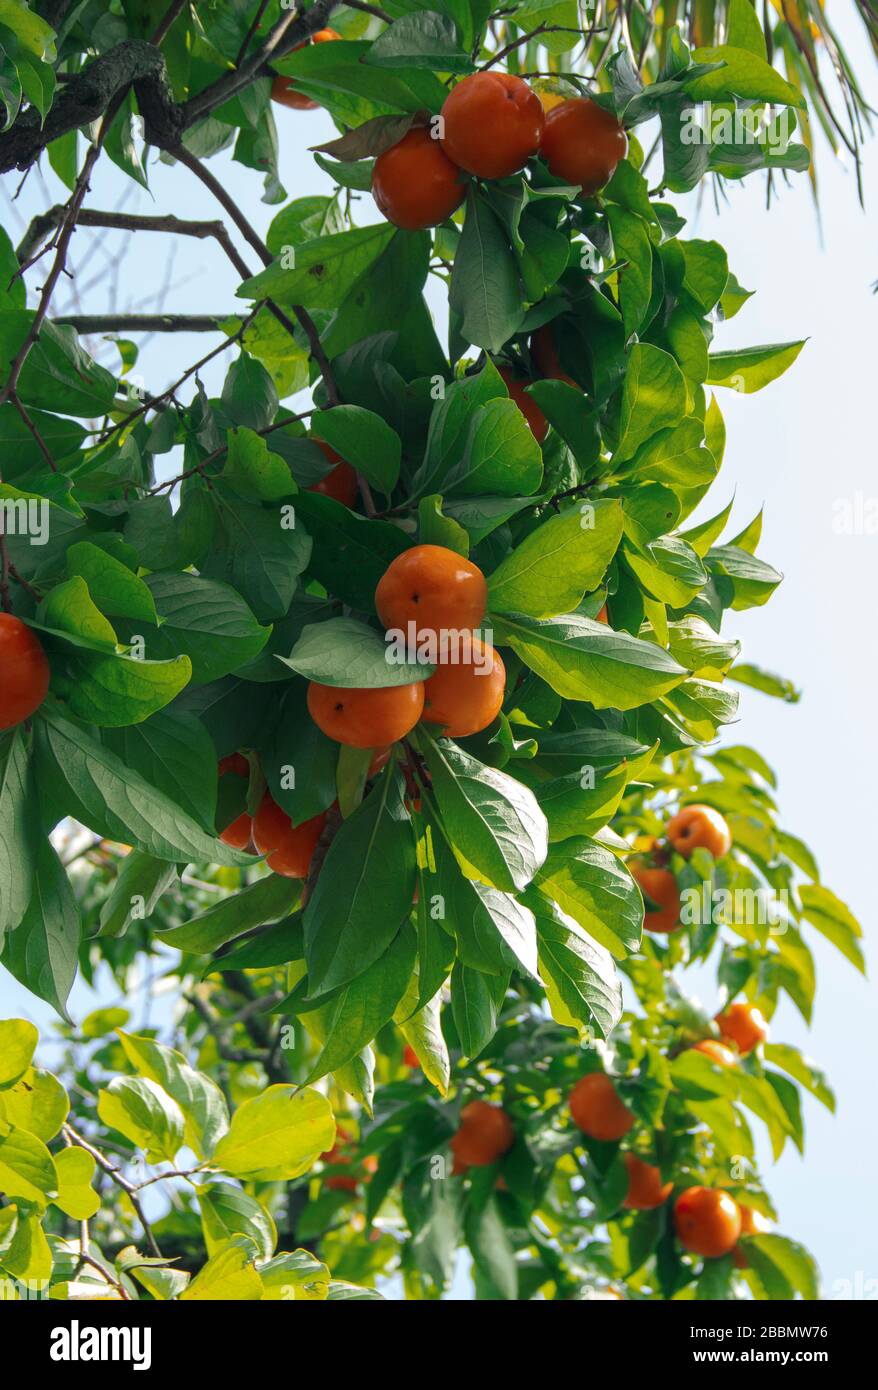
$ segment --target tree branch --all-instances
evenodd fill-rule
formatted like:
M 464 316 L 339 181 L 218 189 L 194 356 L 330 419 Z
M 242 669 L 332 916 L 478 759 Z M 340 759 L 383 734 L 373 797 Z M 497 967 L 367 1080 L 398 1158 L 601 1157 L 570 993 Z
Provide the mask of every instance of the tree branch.
M 70 1125 L 66 1122 L 62 1127 L 62 1133 L 69 1142 L 82 1148 L 93 1157 L 95 1161 L 128 1196 L 137 1215 L 151 1250 L 156 1257 L 161 1258 L 161 1253 L 149 1224 L 144 1215 L 136 1186 L 127 1179 L 124 1174 Z
M 235 310 L 213 315 L 155 314 L 58 315 L 53 322 L 74 327 L 78 333 L 87 334 L 120 332 L 124 331 L 172 333 L 187 332 L 220 332 L 220 324 L 230 318 L 240 318 L 240 310 Z
M 72 130 L 95 123 L 133 85 L 144 126 L 146 142 L 166 151 L 179 144 L 184 132 L 261 76 L 268 75 L 267 62 L 281 58 L 323 26 L 341 0 L 317 0 L 303 15 L 292 9 L 281 17 L 261 48 L 235 70 L 229 72 L 181 105 L 174 100 L 160 43 L 184 6 L 173 2 L 151 41 L 127 38 L 61 84 L 56 98 L 42 125 L 38 111 L 32 106 L 22 113 L 7 132 L 0 134 L 0 173 L 17 168 L 26 170 L 50 142 Z

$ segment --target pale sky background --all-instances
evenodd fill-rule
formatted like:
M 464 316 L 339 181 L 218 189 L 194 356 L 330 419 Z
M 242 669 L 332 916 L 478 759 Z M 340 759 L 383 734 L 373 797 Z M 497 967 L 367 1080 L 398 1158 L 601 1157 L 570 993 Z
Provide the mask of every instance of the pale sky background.
M 753 397 L 719 392 L 728 432 L 725 464 L 702 514 L 713 515 L 735 493 L 732 536 L 765 504 L 762 556 L 785 574 L 785 582 L 765 608 L 728 616 L 724 632 L 744 639 L 744 659 L 787 675 L 805 693 L 795 707 L 744 690 L 739 719 L 727 739 L 760 749 L 779 776 L 779 801 L 785 826 L 811 844 L 826 882 L 851 908 L 866 929 L 874 977 L 873 921 L 878 740 L 872 706 L 876 676 L 874 604 L 878 534 L 836 534 L 832 525 L 840 500 L 877 508 L 875 342 L 878 329 L 878 245 L 868 222 L 878 203 L 878 149 L 873 141 L 865 153 L 865 215 L 858 207 L 853 173 L 820 148 L 822 236 L 804 175 L 779 193 L 768 212 L 761 175 L 733 187 L 718 217 L 709 198 L 700 212 L 690 197 L 686 235 L 715 236 L 728 248 L 731 267 L 743 285 L 758 292 L 732 322 L 720 328 L 715 346 L 724 348 L 809 338 L 807 346 L 788 375 Z M 849 1297 L 878 1275 L 878 1213 L 874 1167 L 877 1133 L 874 1096 L 876 991 L 811 929 L 805 929 L 817 963 L 818 987 L 813 1026 L 809 1032 L 792 1006 L 782 1003 L 771 1026 L 774 1038 L 800 1046 L 825 1068 L 839 1098 L 835 1118 L 805 1095 L 806 1153 L 803 1161 L 790 1146 L 773 1171 L 763 1145 L 764 1175 L 779 1207 L 780 1230 L 810 1247 L 821 1265 L 826 1297 Z M 171 238 L 141 235 L 119 267 L 116 308 L 186 312 L 235 311 L 236 275 L 214 243 L 180 239 L 167 277 Z M 291 198 L 332 189 L 306 149 L 335 133 L 326 113 L 277 110 L 282 180 Z M 125 210 L 203 218 L 223 215 L 207 193 L 184 169 L 172 170 L 152 159 L 150 195 L 130 185 Z M 216 340 L 164 335 L 148 342 L 137 365 L 151 391 L 164 387 Z M 261 204 L 261 177 L 221 156 L 210 165 L 262 233 L 277 210 Z M 878 79 L 850 0 L 828 5 L 858 62 L 867 96 L 878 109 Z M 53 1012 L 0 971 L 0 1017 L 23 1016 L 46 1028 Z M 32 174 L 17 201 L 21 224 L 66 193 L 49 171 L 44 184 Z M 105 160 L 101 161 L 87 206 L 117 208 L 130 182 Z M 79 230 L 72 259 L 84 287 L 98 273 L 103 251 L 84 259 L 97 234 Z M 96 993 L 77 983 L 70 1003 L 75 1018 L 116 997 L 114 985 Z M 21 230 L 8 202 L 15 180 L 6 176 L 1 218 L 15 241 Z M 84 310 L 100 313 L 113 306 L 103 285 L 84 295 Z M 203 374 L 208 391 L 218 390 L 224 372 L 214 364 Z M 355 214 L 360 222 L 375 220 L 367 194 Z M 104 234 L 104 248 L 116 251 L 126 238 Z M 42 281 L 36 270 L 27 279 L 32 294 Z M 257 258 L 241 248 L 255 271 Z

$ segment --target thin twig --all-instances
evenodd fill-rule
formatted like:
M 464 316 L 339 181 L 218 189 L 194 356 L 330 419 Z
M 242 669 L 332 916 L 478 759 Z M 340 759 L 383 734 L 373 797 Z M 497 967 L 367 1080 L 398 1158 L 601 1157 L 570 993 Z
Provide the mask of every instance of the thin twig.
M 161 1258 L 161 1253 L 150 1226 L 143 1212 L 136 1185 L 129 1181 L 119 1169 L 72 1127 L 68 1122 L 62 1126 L 62 1134 L 74 1144 L 82 1148 L 91 1155 L 100 1168 L 125 1192 L 131 1202 L 139 1220 L 150 1248 L 156 1257 Z

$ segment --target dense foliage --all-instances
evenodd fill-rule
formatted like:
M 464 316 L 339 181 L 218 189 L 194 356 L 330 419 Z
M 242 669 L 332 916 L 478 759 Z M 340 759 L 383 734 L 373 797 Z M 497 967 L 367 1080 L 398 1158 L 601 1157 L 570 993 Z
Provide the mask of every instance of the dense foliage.
M 722 327 L 748 300 L 719 243 L 691 237 L 670 198 L 715 178 L 809 169 L 797 59 L 777 72 L 750 0 L 737 0 L 694 41 L 665 24 L 656 45 L 567 3 L 505 5 L 497 18 L 481 0 L 340 7 L 318 0 L 301 17 L 277 4 L 0 3 L 5 119 L 0 168 L 26 167 L 43 151 L 72 194 L 15 249 L 2 232 L 2 561 L 0 652 L 0 962 L 59 1012 L 60 1081 L 34 1061 L 35 1029 L 19 1019 L 0 1024 L 0 1269 L 21 1291 L 49 1286 L 55 1298 L 368 1298 L 378 1277 L 401 1272 L 410 1299 L 447 1291 L 461 1245 L 468 1246 L 478 1298 L 817 1297 L 815 1264 L 798 1242 L 767 1228 L 775 1209 L 756 1168 L 752 1120 L 765 1127 L 773 1154 L 803 1142 L 801 1090 L 835 1104 L 819 1068 L 765 1029 L 784 995 L 810 1020 L 816 981 L 809 941 L 819 932 L 861 969 L 860 929 L 776 809 L 774 772 L 755 749 L 716 738 L 737 715 L 736 684 L 795 700 L 787 680 L 743 662 L 727 619 L 769 600 L 781 577 L 758 553 L 761 520 L 730 526 L 731 502 L 691 520 L 721 472 L 726 434 L 714 388 L 757 392 L 794 364 L 801 342 L 724 349 Z M 184 222 L 103 214 L 87 202 L 89 173 L 103 153 L 138 182 L 149 178 L 138 113 L 149 145 L 203 184 L 262 264 L 256 272 L 220 227 L 209 253 L 230 255 L 240 276 L 241 317 L 216 326 L 222 341 L 171 387 L 142 399 L 127 385 L 137 348 L 121 336 L 118 374 L 99 366 L 50 308 L 75 223 L 188 233 Z M 527 150 L 515 172 L 454 183 L 455 212 L 406 229 L 362 213 L 378 161 L 415 137 L 402 191 L 438 153 L 448 92 L 479 69 L 525 74 L 549 114 L 590 93 L 628 155 L 615 154 L 591 193 Z M 457 573 L 487 577 L 486 602 L 473 620 L 499 681 L 496 707 L 480 720 L 471 689 L 453 691 L 454 718 L 437 720 L 436 653 L 389 652 L 396 612 L 375 590 L 418 545 L 439 554 L 438 591 L 454 600 Z M 317 153 L 327 194 L 290 200 L 280 181 L 274 107 L 292 94 L 326 106 L 341 135 Z M 146 961 L 179 991 L 172 1030 L 135 1029 L 122 1007 L 71 1020 L 66 1005 L 77 968 L 132 989 Z M 202 160 L 230 146 L 279 206 L 264 243 Z M 508 149 L 509 125 L 466 125 L 481 154 Z M 198 370 L 232 347 L 221 396 L 208 397 Z M 423 295 L 429 276 L 448 287 L 448 325 L 434 323 Z M 685 990 L 688 968 L 716 980 L 705 1010 Z M 426 680 L 427 717 L 395 721 Z M 690 1190 L 709 1189 L 688 1235 Z M 306 43 L 330 18 L 343 37 Z M 71 821 L 91 832 L 69 851 Z M 281 403 L 310 387 L 303 411 Z

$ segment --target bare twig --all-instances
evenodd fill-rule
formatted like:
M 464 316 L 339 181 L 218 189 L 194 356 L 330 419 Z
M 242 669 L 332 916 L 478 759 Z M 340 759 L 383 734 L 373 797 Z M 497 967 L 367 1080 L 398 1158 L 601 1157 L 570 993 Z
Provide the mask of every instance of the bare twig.
M 163 314 L 133 314 L 57 315 L 53 322 L 74 327 L 79 333 L 86 334 L 122 332 L 122 331 L 159 333 L 202 332 L 218 332 L 222 322 L 239 316 L 237 310 L 209 315 Z
M 49 449 L 29 414 L 17 395 L 13 393 L 9 400 L 16 410 L 39 448 L 50 468 L 54 472 L 58 471 L 57 466 Z
M 151 36 L 150 41 L 154 46 L 160 46 L 169 31 L 182 11 L 188 6 L 190 0 L 172 0 L 171 4 L 154 32 Z
M 68 1122 L 62 1126 L 62 1135 L 72 1143 L 82 1148 L 91 1155 L 100 1168 L 126 1193 L 137 1215 L 151 1250 L 156 1257 L 161 1258 L 161 1253 L 150 1226 L 144 1215 L 137 1188 L 129 1179 L 96 1148 L 74 1129 Z

